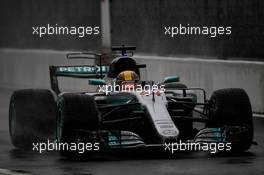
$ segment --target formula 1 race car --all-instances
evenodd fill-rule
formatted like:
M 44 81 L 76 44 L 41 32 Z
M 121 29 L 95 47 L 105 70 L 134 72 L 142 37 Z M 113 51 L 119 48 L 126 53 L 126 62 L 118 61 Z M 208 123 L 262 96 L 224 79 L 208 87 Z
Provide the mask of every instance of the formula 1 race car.
M 189 88 L 184 84 L 180 83 L 178 76 L 165 77 L 162 81 L 157 82 L 151 81 L 142 81 L 140 73 L 140 69 L 147 66 L 139 64 L 132 58 L 135 47 L 129 46 L 112 47 L 113 52 L 120 53 L 109 66 L 102 65 L 102 58 L 105 54 L 89 53 L 71 53 L 66 56 L 70 59 L 90 58 L 99 60 L 99 65 L 87 66 L 50 66 L 51 90 L 41 89 L 34 89 L 16 90 L 11 97 L 9 113 L 9 124 L 11 141 L 16 148 L 32 148 L 32 143 L 44 142 L 48 139 L 56 140 L 59 144 L 90 143 L 100 150 L 111 150 L 131 148 L 149 148 L 157 146 L 163 146 L 167 143 L 178 143 L 179 141 L 189 143 L 231 143 L 230 151 L 241 152 L 249 149 L 253 141 L 253 123 L 251 105 L 248 95 L 243 89 L 235 88 L 215 90 L 207 101 L 205 90 L 201 88 Z M 98 86 L 96 92 L 61 92 L 58 83 L 57 77 L 87 78 L 90 85 Z M 60 149 L 61 156 L 71 156 L 79 152 L 68 149 Z M 195 122 L 202 123 L 202 127 L 194 127 Z M 97 152 L 97 148 L 90 152 Z

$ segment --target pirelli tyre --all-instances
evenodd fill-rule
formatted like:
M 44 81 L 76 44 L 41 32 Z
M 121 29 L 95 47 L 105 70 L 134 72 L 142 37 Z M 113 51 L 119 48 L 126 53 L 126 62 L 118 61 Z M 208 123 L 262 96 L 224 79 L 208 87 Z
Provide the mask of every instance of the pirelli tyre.
M 209 101 L 209 118 L 210 122 L 208 126 L 211 127 L 226 127 L 228 131 L 228 135 L 227 136 L 228 140 L 232 143 L 232 151 L 238 152 L 243 151 L 249 149 L 253 141 L 253 122 L 251 104 L 249 98 L 247 94 L 243 89 L 235 88 L 228 89 L 223 89 L 215 91 L 212 95 Z
M 52 140 L 55 138 L 56 116 L 56 105 L 53 94 L 50 90 L 42 89 L 25 89 L 23 90 L 17 90 L 12 94 L 10 102 L 9 111 L 9 130 L 11 141 L 14 146 L 18 148 L 25 149 L 32 149 L 33 141 L 34 143 L 41 142 L 46 142 L 48 139 Z
M 73 144 L 77 144 L 77 134 L 78 130 L 97 130 L 100 124 L 100 120 L 97 109 L 95 101 L 93 97 L 85 94 L 66 93 L 59 97 L 58 101 L 57 124 L 57 131 L 56 129 L 57 140 L 60 144 L 69 145 Z M 76 150 L 73 151 L 69 149 L 60 149 L 60 154 L 64 157 L 71 158 L 78 155 L 78 151 Z

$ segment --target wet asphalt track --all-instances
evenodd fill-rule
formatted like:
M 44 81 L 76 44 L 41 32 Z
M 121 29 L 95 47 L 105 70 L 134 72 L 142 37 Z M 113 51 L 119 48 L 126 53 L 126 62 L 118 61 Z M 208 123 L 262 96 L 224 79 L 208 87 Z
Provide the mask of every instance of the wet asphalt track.
M 4 89 L 0 89 L 0 175 L 11 174 L 48 174 L 53 175 L 62 174 L 69 175 L 73 174 L 78 175 L 103 174 L 111 174 L 115 175 L 120 174 L 163 174 L 167 175 L 174 174 L 242 174 L 264 174 L 264 118 L 254 118 L 255 130 L 255 140 L 258 142 L 259 146 L 254 146 L 247 152 L 241 155 L 225 156 L 211 156 L 207 153 L 203 152 L 183 153 L 174 154 L 173 157 L 169 157 L 152 154 L 151 156 L 144 153 L 136 154 L 105 155 L 86 160 L 72 161 L 62 159 L 57 152 L 53 152 L 41 154 L 34 152 L 25 152 L 14 149 L 10 143 L 8 129 L 8 108 L 9 98 L 13 90 Z

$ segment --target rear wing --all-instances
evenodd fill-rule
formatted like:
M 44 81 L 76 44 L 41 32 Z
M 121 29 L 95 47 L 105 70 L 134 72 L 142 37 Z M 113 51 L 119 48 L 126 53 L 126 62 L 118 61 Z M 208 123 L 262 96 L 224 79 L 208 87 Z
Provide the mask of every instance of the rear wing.
M 61 93 L 60 92 L 58 81 L 58 77 L 62 77 L 81 78 L 87 78 L 85 79 L 94 78 L 101 78 L 105 77 L 109 70 L 109 66 L 103 66 L 102 63 L 102 57 L 106 54 L 100 54 L 92 52 L 80 52 L 76 53 L 71 53 L 67 54 L 67 59 L 95 59 L 93 60 L 99 59 L 99 65 L 92 65 L 68 66 L 49 66 L 51 89 L 57 94 Z
M 49 66 L 51 89 L 57 94 L 61 93 L 60 92 L 58 81 L 58 77 L 84 78 L 88 79 L 91 78 L 103 78 L 109 73 L 110 67 L 108 66 L 103 66 L 102 64 L 102 60 L 106 58 L 112 58 L 114 54 L 115 53 L 122 56 L 126 56 L 126 57 L 130 55 L 133 56 L 133 51 L 137 48 L 134 46 L 127 46 L 123 45 L 121 46 L 113 46 L 112 48 L 112 52 L 115 52 L 110 54 L 90 52 L 83 52 L 69 53 L 66 55 L 68 60 L 69 59 L 90 59 L 97 60 L 97 65 L 93 65 L 69 66 Z M 146 67 L 145 63 L 140 65 L 136 65 L 136 68 L 144 68 Z M 124 65 L 120 65 L 121 67 Z M 137 73 L 139 74 L 139 70 Z
M 51 89 L 57 94 L 61 93 L 60 92 L 58 81 L 58 77 L 62 77 L 81 78 L 103 78 L 107 74 L 109 70 L 109 66 L 97 66 L 84 65 L 80 66 L 50 66 L 49 69 L 50 73 L 50 77 Z

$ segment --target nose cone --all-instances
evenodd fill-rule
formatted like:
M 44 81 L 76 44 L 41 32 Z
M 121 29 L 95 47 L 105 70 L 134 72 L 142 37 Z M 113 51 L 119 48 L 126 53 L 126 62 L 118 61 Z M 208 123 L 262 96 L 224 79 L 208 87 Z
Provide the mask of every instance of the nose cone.
M 169 139 L 175 140 L 177 139 L 179 135 L 179 131 L 177 127 L 175 125 L 168 111 L 166 106 L 167 102 L 166 97 L 164 93 L 160 93 L 159 95 L 155 95 L 155 99 L 153 102 L 152 98 L 154 98 L 150 95 L 151 96 L 141 96 L 140 100 L 145 106 L 148 112 L 150 121 L 153 123 L 160 138 L 163 142 L 164 144 L 165 140 L 171 140 Z
M 160 136 L 163 143 L 165 143 L 166 140 L 177 140 L 177 139 L 179 135 L 179 131 L 178 129 L 173 122 L 174 121 L 168 120 L 162 120 L 160 121 L 156 121 L 156 123 L 155 124 L 157 128 L 158 126 L 158 131 Z

